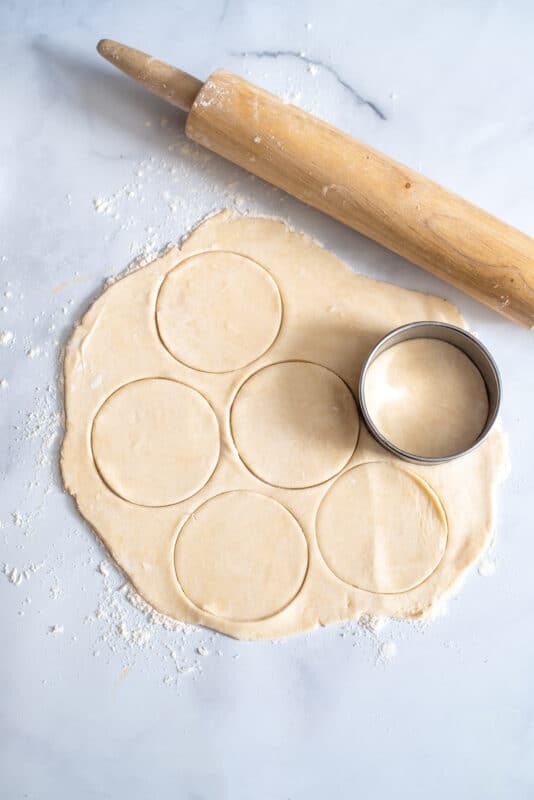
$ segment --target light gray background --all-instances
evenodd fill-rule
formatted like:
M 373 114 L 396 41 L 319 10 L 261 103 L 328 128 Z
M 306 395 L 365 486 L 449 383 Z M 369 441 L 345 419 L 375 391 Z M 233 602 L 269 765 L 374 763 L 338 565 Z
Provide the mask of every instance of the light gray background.
M 0 541 L 6 570 L 44 564 L 16 585 L 0 573 L 1 641 L 0 797 L 8 799 L 161 798 L 295 800 L 318 798 L 530 798 L 534 796 L 533 500 L 534 364 L 532 336 L 420 270 L 214 157 L 207 162 L 183 148 L 181 115 L 136 88 L 95 55 L 96 40 L 105 35 L 145 49 L 202 77 L 223 66 L 290 98 L 534 235 L 534 9 L 529 2 L 296 2 L 259 0 L 38 2 L 0 3 L 1 116 L 0 303 L 0 326 L 17 334 L 13 346 L 0 349 L 0 376 L 10 384 L 0 392 Z M 493 578 L 472 573 L 446 615 L 429 626 L 391 624 L 374 637 L 351 626 L 326 629 L 279 644 L 237 642 L 202 631 L 186 635 L 153 628 L 148 646 L 136 647 L 117 628 L 124 617 L 133 629 L 145 620 L 115 589 L 124 581 L 115 570 L 105 579 L 95 568 L 105 555 L 57 482 L 57 360 L 72 324 L 103 287 L 104 278 L 123 269 L 150 238 L 155 249 L 181 236 L 202 214 L 233 203 L 242 209 L 281 216 L 318 239 L 354 267 L 376 277 L 443 295 L 454 301 L 500 362 L 504 383 L 503 421 L 510 437 L 513 470 L 501 496 L 493 554 L 498 568 Z M 141 179 L 135 172 L 144 171 L 143 203 L 119 194 L 107 215 L 96 213 L 93 202 Z M 99 620 L 94 611 L 111 594 L 121 608 L 116 618 Z M 170 651 L 178 642 L 181 659 L 195 667 L 191 673 L 176 673 Z M 382 642 L 396 641 L 398 654 L 389 663 L 379 656 Z M 315 75 L 308 71 L 306 57 L 322 64 Z M 195 654 L 199 642 L 207 645 L 209 656 Z

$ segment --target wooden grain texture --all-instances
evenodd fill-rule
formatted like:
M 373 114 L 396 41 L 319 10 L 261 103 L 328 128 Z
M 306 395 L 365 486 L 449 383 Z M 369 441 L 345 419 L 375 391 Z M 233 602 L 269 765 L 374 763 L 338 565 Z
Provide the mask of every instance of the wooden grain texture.
M 187 120 L 186 133 L 193 140 L 333 217 L 454 285 L 504 315 L 530 328 L 534 327 L 534 240 L 412 170 L 299 109 L 225 71 L 218 71 L 211 76 L 197 95 Z
M 138 50 L 108 39 L 101 39 L 97 46 L 98 52 L 114 66 L 135 80 L 143 84 L 151 91 L 173 105 L 187 112 L 191 107 L 197 94 L 202 86 L 202 82 L 189 74 Z

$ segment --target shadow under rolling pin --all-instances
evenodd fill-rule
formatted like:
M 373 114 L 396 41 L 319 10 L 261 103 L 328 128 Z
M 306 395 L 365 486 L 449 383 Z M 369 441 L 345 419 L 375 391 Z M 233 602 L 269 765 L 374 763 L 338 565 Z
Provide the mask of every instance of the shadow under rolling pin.
M 98 42 L 98 52 L 112 64 L 165 100 L 188 112 L 185 133 L 191 139 L 424 268 L 509 318 L 529 328 L 534 328 L 534 240 L 427 178 L 298 108 L 226 71 L 216 71 L 205 82 L 132 48 L 105 39 Z

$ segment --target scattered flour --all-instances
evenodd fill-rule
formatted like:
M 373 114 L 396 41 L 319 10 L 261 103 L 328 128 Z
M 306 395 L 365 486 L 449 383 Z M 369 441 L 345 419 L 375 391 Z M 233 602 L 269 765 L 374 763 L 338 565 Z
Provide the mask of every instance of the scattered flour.
M 51 600 L 55 600 L 59 599 L 62 595 L 62 591 L 60 587 L 58 579 L 56 575 L 52 573 L 52 585 L 50 586 L 48 595 Z
M 491 577 L 496 573 L 497 565 L 496 560 L 486 555 L 478 565 L 478 574 L 483 577 Z
M 64 627 L 65 626 L 56 624 L 49 627 L 49 634 L 54 635 L 63 634 L 64 632 Z
M 96 212 L 100 214 L 113 214 L 114 212 L 113 208 L 110 202 L 110 200 L 99 197 L 93 199 L 93 204 Z
M 10 569 L 6 563 L 4 566 L 4 573 L 7 577 L 9 581 L 13 584 L 17 586 L 22 583 L 22 575 L 15 566 Z
M 185 675 L 197 679 L 202 672 L 201 661 L 210 655 L 210 649 L 200 639 L 214 641 L 219 635 L 173 619 L 159 613 L 145 602 L 129 584 L 121 580 L 119 571 L 109 562 L 101 561 L 96 568 L 102 579 L 102 592 L 95 612 L 84 621 L 96 631 L 96 646 L 92 655 L 100 658 L 105 651 L 112 657 L 121 657 L 131 667 L 140 667 L 142 658 L 154 668 L 154 664 L 160 665 L 166 670 L 167 658 L 172 664 L 171 673 L 165 672 L 161 679 L 166 686 L 177 686 Z
M 173 121 L 161 116 L 159 136 L 168 137 L 167 158 L 151 156 L 134 163 L 126 184 L 105 197 L 100 196 L 91 201 L 106 242 L 127 236 L 126 247 L 134 260 L 126 272 L 111 275 L 106 285 L 150 262 L 169 241 L 174 242 L 179 233 L 191 229 L 197 221 L 230 204 L 242 209 L 252 203 L 251 211 L 265 212 L 264 202 L 272 209 L 273 198 L 282 205 L 288 199 L 278 190 L 255 181 L 254 176 L 244 175 L 173 130 Z M 52 532 L 63 545 L 70 537 L 85 537 L 76 563 L 66 560 L 61 550 L 56 554 L 52 573 L 49 559 L 35 582 L 42 581 L 47 601 L 55 603 L 54 616 L 59 607 L 56 600 L 70 592 L 86 592 L 83 582 L 91 573 L 102 585 L 96 607 L 84 620 L 93 655 L 115 665 L 117 661 L 158 676 L 165 686 L 179 688 L 183 680 L 195 680 L 215 661 L 213 654 L 239 659 L 238 644 L 223 636 L 167 617 L 149 606 L 124 579 L 113 564 L 102 559 L 102 554 L 88 529 L 70 532 L 65 522 L 65 530 Z M 42 487 L 45 498 L 54 489 L 56 501 L 61 489 L 57 472 L 57 446 L 62 430 L 61 400 L 53 376 L 54 383 L 36 387 L 28 407 L 20 412 L 22 423 L 17 427 L 19 445 L 36 444 L 36 480 Z M 341 633 L 354 646 L 365 642 L 384 662 L 395 657 L 397 645 L 392 641 L 380 641 L 380 635 L 388 619 L 368 616 L 341 627 Z M 38 531 L 35 522 L 46 505 L 31 511 L 13 511 L 13 537 L 21 538 L 21 534 L 50 536 L 45 527 Z M 50 344 L 59 355 L 59 336 L 72 309 L 70 302 L 56 307 L 47 327 Z M 44 562 L 20 568 L 5 563 L 2 572 L 11 584 L 19 586 L 40 570 Z M 299 103 L 303 90 L 295 83 L 286 88 L 285 101 Z M 65 583 L 61 592 L 57 575 L 67 574 L 72 578 L 74 568 L 79 571 L 74 582 Z M 11 345 L 15 338 L 11 331 L 1 331 L 0 345 Z M 43 629 L 43 634 L 58 635 L 64 633 L 64 626 L 58 624 Z M 316 83 L 306 81 L 303 69 L 299 86 L 315 87 Z M 316 75 L 320 67 L 311 62 L 307 68 L 310 75 Z M 32 600 L 29 596 L 20 602 L 29 614 Z M 29 358 L 32 350 L 44 350 L 46 346 L 40 343 L 28 351 Z M 92 382 L 96 389 L 103 378 L 97 375 Z M 9 300 L 14 296 L 8 289 L 3 295 Z M 69 631 L 76 623 L 76 616 L 68 625 Z M 261 136 L 254 136 L 254 144 L 260 144 Z M 0 386 L 7 389 L 7 381 L 2 379 Z M 67 194 L 67 206 L 73 199 Z M 119 272 L 108 265 L 109 272 Z M 291 640 L 277 643 L 291 645 Z
M 390 640 L 382 643 L 379 650 L 379 659 L 383 661 L 391 661 L 396 657 L 398 649 L 396 643 Z
M 0 345 L 7 346 L 11 345 L 14 341 L 14 335 L 12 331 L 6 330 L 2 330 L 4 331 L 0 331 Z
M 23 581 L 27 581 L 33 575 L 43 568 L 45 562 L 40 562 L 38 563 L 32 563 L 23 568 L 18 568 L 5 563 L 3 565 L 2 571 L 10 583 L 16 586 L 20 586 Z
M 363 614 L 358 621 L 361 626 L 371 633 L 376 635 L 380 633 L 384 627 L 388 624 L 390 618 L 381 616 L 375 616 L 367 614 Z
M 58 440 L 62 427 L 62 415 L 58 408 L 59 402 L 56 386 L 49 383 L 45 390 L 37 388 L 35 394 L 32 405 L 32 409 L 24 414 L 22 424 L 15 427 L 19 435 L 19 441 L 29 441 L 36 440 L 39 444 L 39 451 L 37 457 L 37 464 L 43 467 L 50 464 L 51 451 Z

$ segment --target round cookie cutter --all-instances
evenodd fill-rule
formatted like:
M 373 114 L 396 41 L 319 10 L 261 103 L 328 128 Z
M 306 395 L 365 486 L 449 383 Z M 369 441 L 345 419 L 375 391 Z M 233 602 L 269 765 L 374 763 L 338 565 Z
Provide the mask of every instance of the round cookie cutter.
M 463 329 L 447 323 L 431 321 L 420 321 L 398 327 L 383 337 L 370 352 L 364 362 L 359 380 L 359 403 L 362 415 L 370 433 L 384 448 L 403 460 L 418 464 L 430 465 L 444 463 L 468 454 L 478 447 L 488 436 L 494 425 L 499 411 L 502 391 L 499 370 L 489 350 L 472 335 Z M 488 413 L 483 429 L 473 443 L 461 451 L 443 457 L 420 456 L 401 449 L 383 435 L 374 422 L 366 404 L 365 393 L 365 385 L 369 367 L 382 353 L 394 346 L 408 340 L 421 338 L 442 340 L 458 348 L 471 360 L 483 378 L 488 396 Z

